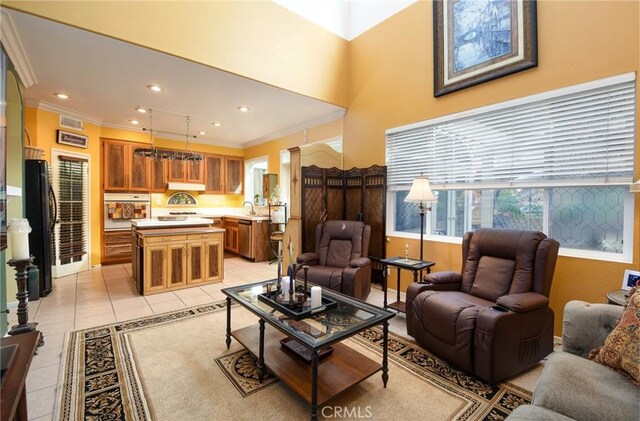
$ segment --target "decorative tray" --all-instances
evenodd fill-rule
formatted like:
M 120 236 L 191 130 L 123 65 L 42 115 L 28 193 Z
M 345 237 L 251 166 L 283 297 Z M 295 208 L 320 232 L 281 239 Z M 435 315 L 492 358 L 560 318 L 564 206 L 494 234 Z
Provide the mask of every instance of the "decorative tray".
M 286 315 L 295 320 L 300 320 L 322 312 L 337 306 L 337 301 L 322 296 L 322 306 L 312 309 L 309 302 L 305 298 L 310 296 L 307 291 L 304 298 L 302 292 L 293 295 L 299 300 L 298 302 L 290 303 L 287 296 L 285 302 L 285 297 L 276 291 L 269 293 L 264 293 L 258 294 L 258 299 Z

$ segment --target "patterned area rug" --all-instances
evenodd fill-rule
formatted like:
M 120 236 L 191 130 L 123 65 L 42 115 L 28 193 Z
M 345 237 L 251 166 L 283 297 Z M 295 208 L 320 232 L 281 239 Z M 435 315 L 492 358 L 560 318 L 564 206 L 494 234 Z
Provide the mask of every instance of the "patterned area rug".
M 98 419 L 119 420 L 141 420 L 154 419 L 154 413 L 151 409 L 154 397 L 145 393 L 145 386 L 138 375 L 137 362 L 131 348 L 129 335 L 177 322 L 217 313 L 224 317 L 225 301 L 159 315 L 73 332 L 68 335 L 65 350 L 62 383 L 59 388 L 57 415 L 60 420 Z M 459 420 L 502 420 L 517 406 L 530 402 L 531 393 L 508 382 L 492 386 L 457 370 L 420 348 L 412 342 L 390 332 L 389 349 L 390 364 L 395 363 L 412 373 L 418 378 L 463 399 L 467 403 L 453 418 Z M 242 396 L 242 400 L 257 396 L 279 382 L 270 372 L 261 386 L 257 381 L 257 370 L 254 357 L 244 349 L 223 353 L 210 362 L 211 366 L 222 371 Z M 350 340 L 381 356 L 382 330 L 375 328 L 360 333 Z M 222 383 L 215 387 L 227 387 Z M 350 320 L 344 320 L 345 327 Z

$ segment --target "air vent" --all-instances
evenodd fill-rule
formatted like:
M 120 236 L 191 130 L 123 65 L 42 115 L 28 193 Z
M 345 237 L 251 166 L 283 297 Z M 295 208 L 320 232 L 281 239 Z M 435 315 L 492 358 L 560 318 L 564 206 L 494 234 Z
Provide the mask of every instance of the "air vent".
M 60 126 L 72 129 L 79 131 L 83 131 L 84 129 L 83 121 L 81 120 L 66 116 L 60 115 Z

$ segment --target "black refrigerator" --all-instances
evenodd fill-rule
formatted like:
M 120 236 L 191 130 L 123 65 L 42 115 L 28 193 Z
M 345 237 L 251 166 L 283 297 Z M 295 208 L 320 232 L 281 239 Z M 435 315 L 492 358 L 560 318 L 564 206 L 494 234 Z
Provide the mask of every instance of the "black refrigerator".
M 55 220 L 55 209 L 56 205 L 49 179 L 48 164 L 46 160 L 34 160 L 26 159 L 25 164 L 25 204 L 26 216 L 32 229 L 29 235 L 29 246 L 31 255 L 35 258 L 34 263 L 39 269 L 39 284 L 41 297 L 49 294 L 52 290 L 52 266 L 51 245 Z

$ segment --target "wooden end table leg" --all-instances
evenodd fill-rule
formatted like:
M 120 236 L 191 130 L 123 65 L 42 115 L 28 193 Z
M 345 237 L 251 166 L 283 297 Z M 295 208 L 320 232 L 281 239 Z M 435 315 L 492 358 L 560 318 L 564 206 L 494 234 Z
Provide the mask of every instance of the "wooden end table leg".
M 227 319 L 226 334 L 226 338 L 225 342 L 227 347 L 227 350 L 229 350 L 231 342 L 231 298 L 227 296 L 226 300 L 227 310 Z
M 389 378 L 388 371 L 388 321 L 384 321 L 383 326 L 383 351 L 382 374 L 382 378 L 384 387 L 386 388 L 388 379 Z
M 260 318 L 259 323 L 260 340 L 259 347 L 259 353 L 257 365 L 259 370 L 259 383 L 262 383 L 264 376 L 265 367 L 264 362 L 264 343 L 265 321 Z
M 311 420 L 316 421 L 318 418 L 318 407 L 317 403 L 318 397 L 318 368 L 319 354 L 317 350 L 314 350 L 311 355 L 312 373 L 312 382 L 311 405 Z

